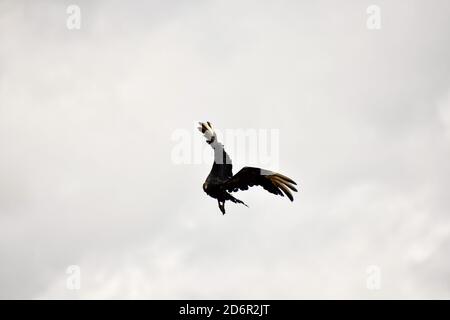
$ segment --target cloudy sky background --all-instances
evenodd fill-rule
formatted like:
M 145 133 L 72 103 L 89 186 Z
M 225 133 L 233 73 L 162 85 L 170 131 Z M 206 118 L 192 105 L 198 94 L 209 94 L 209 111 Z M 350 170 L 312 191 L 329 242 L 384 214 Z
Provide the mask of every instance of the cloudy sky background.
M 118 1 L 12 1 L 0 1 L 0 298 L 410 298 L 450 298 L 450 161 L 450 2 L 446 0 L 424 1 L 260 1 L 143 1 L 131 3 Z M 195 122 L 209 120 L 219 129 L 279 129 L 279 170 L 295 179 L 302 187 L 293 203 L 258 189 L 237 195 L 251 207 L 227 204 L 227 215 L 222 216 L 215 201 L 204 194 L 201 186 L 212 164 L 175 164 L 171 156 L 175 143 L 171 137 L 176 130 L 192 131 L 192 139 L 204 140 L 194 129 Z M 81 7 L 81 30 L 66 29 L 66 8 L 72 3 Z M 381 30 L 368 30 L 366 8 L 373 3 L 381 7 Z M 81 290 L 68 290 L 66 268 L 70 265 L 81 266 Z M 369 290 L 367 267 L 374 265 L 381 270 L 381 289 Z M 245 164 L 235 160 L 235 171 Z

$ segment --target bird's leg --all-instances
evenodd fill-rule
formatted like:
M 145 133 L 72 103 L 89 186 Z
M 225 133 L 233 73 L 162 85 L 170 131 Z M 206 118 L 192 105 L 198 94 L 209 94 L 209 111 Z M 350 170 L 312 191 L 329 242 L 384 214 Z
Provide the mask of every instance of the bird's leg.
M 225 212 L 225 206 L 224 208 L 225 201 L 222 201 L 222 203 L 219 199 L 218 202 L 219 208 L 224 216 Z
M 230 194 L 227 195 L 229 196 L 228 200 L 233 201 L 231 202 L 242 204 L 246 206 L 247 207 L 249 206 L 242 201 L 234 197 Z

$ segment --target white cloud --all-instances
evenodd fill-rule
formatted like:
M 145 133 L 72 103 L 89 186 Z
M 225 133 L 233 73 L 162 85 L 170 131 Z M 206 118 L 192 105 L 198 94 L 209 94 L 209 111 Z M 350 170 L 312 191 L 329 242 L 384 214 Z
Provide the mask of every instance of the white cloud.
M 322 0 L 314 6 L 297 2 L 204 2 L 192 7 L 181 1 L 173 5 L 151 2 L 135 4 L 78 1 L 82 12 L 82 29 L 70 32 L 65 26 L 65 5 L 48 2 L 42 5 L 9 1 L 0 3 L 0 258 L 4 262 L 0 274 L 0 297 L 15 298 L 420 298 L 448 298 L 449 235 L 448 200 L 449 149 L 444 129 L 448 130 L 447 93 L 450 85 L 448 1 L 381 3 L 383 29 L 375 31 L 366 30 L 366 6 L 354 0 L 344 5 Z M 211 165 L 176 165 L 171 162 L 172 134 L 176 129 L 191 130 L 193 122 L 209 120 L 221 131 L 231 128 L 274 128 L 280 130 L 279 169 L 299 182 L 300 190 L 293 203 L 256 189 L 239 195 L 251 208 L 227 204 L 227 215 L 222 217 L 214 200 L 207 197 L 200 188 Z M 82 267 L 82 290 L 67 291 L 65 268 L 74 264 Z M 368 265 L 378 265 L 382 272 L 382 290 L 372 292 L 365 287 Z
M 444 127 L 445 135 L 447 139 L 450 139 L 450 90 L 438 103 L 438 112 L 439 118 L 441 121 L 441 123 Z

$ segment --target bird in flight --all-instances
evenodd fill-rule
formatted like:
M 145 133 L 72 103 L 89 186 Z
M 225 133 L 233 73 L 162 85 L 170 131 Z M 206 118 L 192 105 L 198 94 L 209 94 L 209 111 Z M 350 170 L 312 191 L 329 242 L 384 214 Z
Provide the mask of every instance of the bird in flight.
M 223 144 L 219 142 L 210 122 L 203 123 L 199 122 L 200 127 L 198 127 L 199 131 L 203 134 L 207 143 L 214 149 L 214 162 L 211 170 L 203 185 L 204 192 L 213 198 L 217 199 L 219 208 L 224 215 L 225 213 L 225 201 L 229 201 L 242 204 L 248 207 L 244 202 L 234 197 L 229 193 L 241 190 L 248 190 L 249 187 L 260 186 L 271 193 L 282 196 L 286 195 L 293 202 L 293 197 L 291 191 L 298 192 L 295 187 L 296 183 L 291 179 L 281 174 L 260 168 L 250 167 L 243 167 L 237 174 L 233 175 L 232 170 L 232 163 L 229 155 L 225 152 Z

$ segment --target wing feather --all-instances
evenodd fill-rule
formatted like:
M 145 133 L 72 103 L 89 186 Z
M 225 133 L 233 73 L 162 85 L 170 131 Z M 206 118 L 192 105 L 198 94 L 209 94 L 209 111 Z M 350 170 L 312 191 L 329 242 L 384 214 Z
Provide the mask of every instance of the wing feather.
M 244 167 L 235 175 L 225 182 L 226 191 L 233 192 L 240 190 L 246 190 L 250 187 L 255 186 L 262 186 L 266 190 L 271 193 L 282 196 L 286 195 L 293 202 L 293 197 L 291 191 L 297 192 L 297 189 L 293 186 L 297 184 L 291 179 L 278 173 L 254 167 Z

